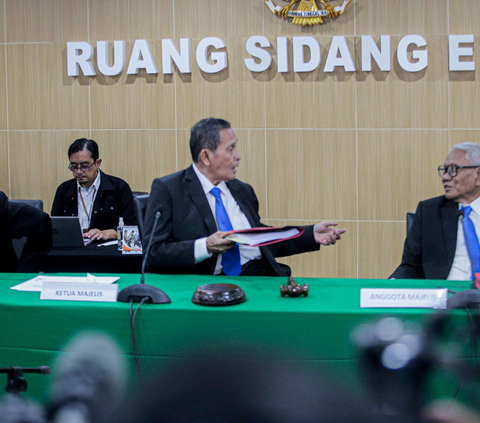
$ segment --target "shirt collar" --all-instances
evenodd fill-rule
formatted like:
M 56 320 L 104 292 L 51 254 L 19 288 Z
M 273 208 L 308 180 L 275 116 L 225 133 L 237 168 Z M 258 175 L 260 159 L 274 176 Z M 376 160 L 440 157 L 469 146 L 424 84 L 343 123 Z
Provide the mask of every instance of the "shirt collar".
M 226 196 L 227 188 L 226 184 L 223 180 L 216 186 L 196 167 L 195 163 L 193 163 L 193 168 L 201 184 L 205 194 L 210 193 L 211 190 L 215 187 L 218 187 Z
M 91 186 L 87 188 L 80 185 L 80 184 L 77 179 L 77 189 L 81 189 L 80 188 L 87 192 L 89 192 L 92 187 L 95 187 L 95 191 L 96 193 L 99 189 L 99 188 L 101 181 L 101 172 L 99 169 L 98 174 L 95 180 Z

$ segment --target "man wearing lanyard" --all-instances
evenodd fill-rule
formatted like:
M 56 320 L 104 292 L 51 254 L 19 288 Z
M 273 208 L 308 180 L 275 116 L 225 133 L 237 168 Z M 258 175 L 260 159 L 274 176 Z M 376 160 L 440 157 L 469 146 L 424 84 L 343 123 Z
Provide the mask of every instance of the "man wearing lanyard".
M 480 145 L 470 142 L 454 145 L 446 158 L 444 164 L 437 169 L 442 181 L 445 195 L 420 202 L 417 208 L 413 225 L 409 231 L 405 242 L 403 255 L 401 264 L 390 277 L 400 279 L 431 279 L 470 280 L 475 281 L 480 275 L 480 247 L 478 239 L 480 232 Z
M 76 140 L 68 149 L 69 164 L 68 168 L 72 171 L 74 179 L 64 182 L 57 188 L 51 212 L 51 216 L 78 216 L 84 233 L 84 237 L 94 240 L 105 240 L 117 238 L 115 227 L 118 223 L 120 217 L 123 217 L 125 225 L 136 225 L 133 203 L 133 194 L 128 184 L 121 179 L 101 172 L 100 167 L 102 161 L 99 157 L 99 151 L 97 143 L 90 139 L 82 138 Z

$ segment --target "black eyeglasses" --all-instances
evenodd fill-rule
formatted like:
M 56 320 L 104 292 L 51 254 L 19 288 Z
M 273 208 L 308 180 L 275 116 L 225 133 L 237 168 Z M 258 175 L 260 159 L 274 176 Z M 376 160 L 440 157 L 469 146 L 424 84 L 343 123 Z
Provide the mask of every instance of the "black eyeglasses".
M 447 173 L 448 173 L 450 177 L 454 178 L 457 176 L 458 172 L 459 169 L 476 168 L 480 167 L 480 165 L 470 166 L 463 166 L 451 165 L 443 166 L 443 165 L 438 167 L 438 174 L 442 179 L 446 172 Z
M 81 163 L 83 164 L 75 164 L 71 163 L 69 164 L 68 169 L 73 172 L 73 171 L 77 171 L 80 170 L 84 172 L 88 171 L 96 162 L 95 160 L 93 163 L 89 165 L 87 164 Z

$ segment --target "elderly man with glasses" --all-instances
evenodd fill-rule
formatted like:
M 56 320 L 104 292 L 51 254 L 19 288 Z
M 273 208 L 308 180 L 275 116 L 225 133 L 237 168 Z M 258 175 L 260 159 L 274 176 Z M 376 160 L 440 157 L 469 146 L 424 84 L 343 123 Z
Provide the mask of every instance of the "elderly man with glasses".
M 97 143 L 92 139 L 81 138 L 73 142 L 68 151 L 69 163 L 68 169 L 73 173 L 73 179 L 63 183 L 57 188 L 51 212 L 51 216 L 78 216 L 84 233 L 84 237 L 99 241 L 117 238 L 115 227 L 119 221 L 119 217 L 123 217 L 125 225 L 136 225 L 136 221 L 133 203 L 133 194 L 128 184 L 123 180 L 100 171 L 102 161 L 99 157 L 99 151 Z
M 480 234 L 480 145 L 470 142 L 454 145 L 446 158 L 444 165 L 438 167 L 439 175 L 442 179 L 445 195 L 420 202 L 417 208 L 413 224 L 407 235 L 401 264 L 390 277 L 400 279 L 439 279 L 480 281 L 480 248 L 478 239 Z

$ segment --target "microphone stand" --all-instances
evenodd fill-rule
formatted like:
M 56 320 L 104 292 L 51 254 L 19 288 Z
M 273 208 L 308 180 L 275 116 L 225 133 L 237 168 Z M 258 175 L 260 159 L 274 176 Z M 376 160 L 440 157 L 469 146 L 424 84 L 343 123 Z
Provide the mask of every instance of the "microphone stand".
M 27 389 L 27 380 L 23 377 L 23 373 L 29 373 L 50 374 L 50 367 L 46 366 L 43 366 L 35 368 L 27 368 L 12 366 L 13 367 L 0 368 L 0 373 L 6 373 L 8 376 L 7 387 L 6 385 L 5 391 L 16 395 L 20 395 L 20 392 L 25 392 Z
M 157 210 L 154 223 L 147 248 L 143 258 L 140 284 L 132 285 L 121 290 L 118 294 L 117 300 L 120 302 L 130 302 L 132 301 L 137 303 L 141 302 L 145 298 L 149 299 L 145 302 L 156 304 L 162 304 L 171 303 L 170 298 L 161 290 L 155 287 L 145 284 L 145 267 L 152 243 L 153 236 L 159 219 L 161 214 Z
M 472 282 L 472 288 L 467 290 L 461 291 L 454 294 L 447 299 L 447 308 L 450 309 L 476 308 L 480 308 L 480 290 L 476 288 L 475 284 L 475 280 L 480 279 L 480 274 L 475 272 L 475 265 L 472 256 L 470 248 L 465 232 L 465 227 L 463 226 L 464 210 L 459 210 L 458 212 L 463 229 L 465 241 L 466 246 L 471 265 L 472 272 L 475 278 Z

